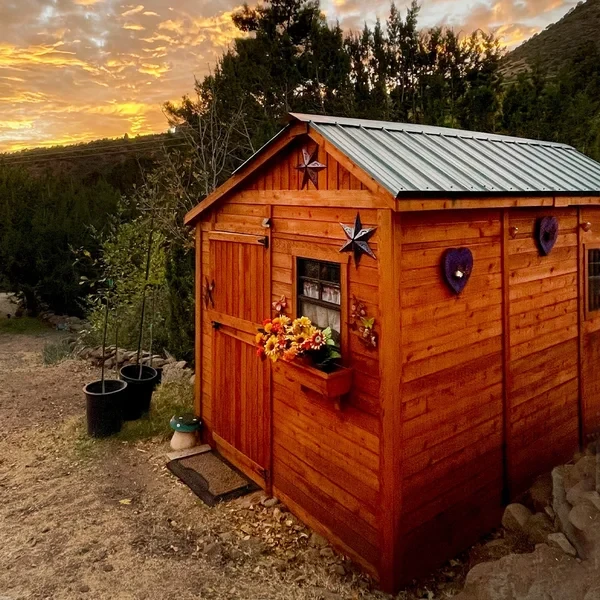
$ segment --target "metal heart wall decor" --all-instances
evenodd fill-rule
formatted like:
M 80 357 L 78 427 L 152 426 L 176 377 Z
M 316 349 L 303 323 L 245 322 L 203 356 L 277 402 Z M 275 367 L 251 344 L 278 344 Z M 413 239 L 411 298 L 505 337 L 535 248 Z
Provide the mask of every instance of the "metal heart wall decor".
M 536 227 L 536 236 L 540 252 L 541 255 L 546 256 L 550 254 L 557 240 L 559 229 L 559 224 L 556 217 L 548 216 L 537 220 Z
M 453 293 L 458 295 L 463 291 L 467 284 L 471 275 L 473 267 L 473 254 L 469 248 L 450 248 L 445 251 L 442 258 L 442 270 L 445 281 Z

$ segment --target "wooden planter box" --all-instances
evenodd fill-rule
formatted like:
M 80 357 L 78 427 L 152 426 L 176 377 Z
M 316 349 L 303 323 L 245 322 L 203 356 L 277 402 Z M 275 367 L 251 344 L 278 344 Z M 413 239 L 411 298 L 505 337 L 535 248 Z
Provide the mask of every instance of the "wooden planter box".
M 341 397 L 346 394 L 351 390 L 353 378 L 353 370 L 350 368 L 340 367 L 335 371 L 330 373 L 326 373 L 302 362 L 293 362 L 287 363 L 280 361 L 274 365 L 277 370 L 286 376 L 287 380 L 292 380 L 299 386 L 300 390 L 305 392 L 309 390 L 318 394 L 334 402 L 337 409 L 341 409 Z

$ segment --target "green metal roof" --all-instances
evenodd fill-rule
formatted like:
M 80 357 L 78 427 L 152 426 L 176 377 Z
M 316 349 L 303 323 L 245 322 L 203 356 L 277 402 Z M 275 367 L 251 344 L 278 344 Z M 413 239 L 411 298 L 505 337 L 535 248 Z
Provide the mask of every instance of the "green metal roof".
M 542 194 L 575 194 L 600 195 L 600 164 L 567 145 L 549 142 L 430 126 L 291 113 L 291 120 L 309 123 L 313 128 L 392 194 L 396 197 L 413 193 Z

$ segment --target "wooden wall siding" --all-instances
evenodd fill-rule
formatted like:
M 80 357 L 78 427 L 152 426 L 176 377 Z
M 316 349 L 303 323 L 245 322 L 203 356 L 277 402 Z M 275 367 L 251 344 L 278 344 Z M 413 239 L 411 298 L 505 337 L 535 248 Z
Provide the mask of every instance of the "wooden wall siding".
M 272 370 L 273 445 L 271 482 L 275 493 L 286 500 L 293 509 L 319 530 L 333 537 L 341 547 L 373 573 L 378 562 L 379 453 L 380 421 L 378 350 L 368 350 L 353 332 L 345 331 L 343 340 L 345 363 L 354 368 L 355 384 L 341 411 L 325 398 L 300 390 L 297 382 L 290 381 L 285 366 L 277 365 Z M 370 314 L 379 320 L 378 262 L 368 257 L 363 258 L 358 268 L 339 250 L 346 239 L 340 223 L 353 224 L 358 209 L 331 207 L 336 198 L 328 196 L 329 208 L 319 207 L 317 194 L 334 190 L 362 190 L 360 214 L 364 225 L 377 226 L 377 210 L 367 208 L 370 197 L 357 179 L 327 155 L 320 153 L 319 160 L 327 163 L 328 169 L 321 174 L 319 192 L 310 184 L 310 192 L 299 191 L 299 172 L 294 168 L 300 161 L 300 145 L 270 163 L 246 190 L 298 190 L 298 199 L 306 192 L 306 206 L 254 205 L 244 193 L 233 194 L 211 214 L 204 226 L 206 230 L 271 236 L 271 300 L 277 300 L 284 294 L 289 300 L 288 314 L 295 316 L 294 255 L 312 258 L 315 251 L 326 251 L 343 260 L 347 276 L 347 288 L 344 301 L 349 314 L 352 294 L 364 301 Z M 213 396 L 209 382 L 216 378 L 209 360 L 212 332 L 209 318 L 203 317 L 203 371 L 202 408 L 208 430 L 207 439 L 220 418 L 215 414 L 222 409 Z M 206 231 L 203 240 L 202 261 L 220 287 L 219 276 L 211 266 Z M 370 241 L 374 252 L 378 252 L 378 234 Z M 265 230 L 262 220 L 271 217 L 271 227 Z M 242 310 L 244 302 L 229 308 Z M 228 348 L 227 353 L 239 353 L 237 348 Z M 228 431 L 230 441 L 235 431 Z
M 273 372 L 273 484 L 275 489 L 319 521 L 329 532 L 333 532 L 346 550 L 373 570 L 378 560 L 379 456 L 379 370 L 378 351 L 365 348 L 353 332 L 343 331 L 345 365 L 354 367 L 354 386 L 341 411 L 337 411 L 331 401 L 300 390 L 297 383 L 291 380 L 285 366 L 277 365 Z M 272 215 L 272 287 L 273 301 L 285 295 L 289 302 L 288 314 L 296 317 L 294 280 L 295 272 L 293 255 L 311 257 L 316 249 L 329 251 L 347 262 L 341 267 L 347 271 L 348 291 L 343 299 L 349 312 L 352 294 L 365 301 L 369 313 L 379 319 L 378 262 L 364 256 L 358 269 L 338 252 L 346 237 L 339 223 L 353 223 L 357 210 L 310 207 L 273 207 Z M 361 219 L 365 225 L 377 225 L 377 212 L 361 209 Z M 370 244 L 377 254 L 377 233 Z
M 587 233 L 580 228 L 580 266 L 581 280 L 580 284 L 581 304 L 580 309 L 581 329 L 581 390 L 583 402 L 584 425 L 583 430 L 584 442 L 600 433 L 600 367 L 600 311 L 588 313 L 587 308 L 588 303 L 587 288 L 585 284 L 587 257 L 587 252 L 590 246 L 600 247 L 600 207 L 586 207 L 580 209 L 579 223 L 591 223 L 591 228 Z
M 295 167 L 303 163 L 302 148 L 307 147 L 311 151 L 316 147 L 315 143 L 309 139 L 303 137 L 292 145 L 273 160 L 268 162 L 242 189 L 247 190 L 267 191 L 272 190 L 301 190 L 303 174 Z M 336 190 L 362 190 L 366 189 L 364 185 L 335 159 L 321 150 L 318 155 L 319 162 L 326 164 L 327 168 L 319 172 L 319 191 Z M 314 187 L 311 182 L 303 191 L 314 191 Z
M 403 359 L 402 379 L 403 427 L 403 505 L 402 528 L 404 549 L 403 568 L 411 577 L 476 540 L 485 528 L 495 526 L 501 507 L 502 480 L 503 382 L 501 236 L 501 216 L 499 211 L 476 211 L 461 213 L 447 212 L 404 214 L 401 219 L 402 241 L 400 270 Z M 463 247 L 471 248 L 474 258 L 474 268 L 468 285 L 460 296 L 454 296 L 440 278 L 440 260 L 445 249 Z
M 553 466 L 571 458 L 579 443 L 578 318 L 578 220 L 577 209 L 558 209 L 550 210 L 523 209 L 509 211 L 508 226 L 519 228 L 515 239 L 506 238 L 509 294 L 509 332 L 510 347 L 507 392 L 509 421 L 508 428 L 509 477 L 512 497 L 528 488 L 536 474 L 551 470 Z M 534 238 L 536 219 L 550 214 L 559 219 L 559 239 L 548 257 L 541 256 Z

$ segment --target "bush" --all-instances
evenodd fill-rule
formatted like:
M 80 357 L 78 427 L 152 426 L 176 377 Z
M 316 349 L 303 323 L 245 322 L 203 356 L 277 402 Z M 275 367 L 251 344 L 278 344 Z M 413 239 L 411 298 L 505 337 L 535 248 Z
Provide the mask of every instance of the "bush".
M 44 345 L 42 353 L 44 365 L 54 365 L 70 357 L 72 355 L 70 344 L 67 339 L 63 339 L 58 342 L 50 342 Z
M 193 386 L 186 382 L 167 382 L 158 386 L 153 395 L 150 413 L 139 420 L 124 423 L 123 428 L 116 438 L 125 441 L 135 441 L 159 437 L 166 440 L 172 433 L 169 423 L 171 418 L 176 414 L 193 412 Z

